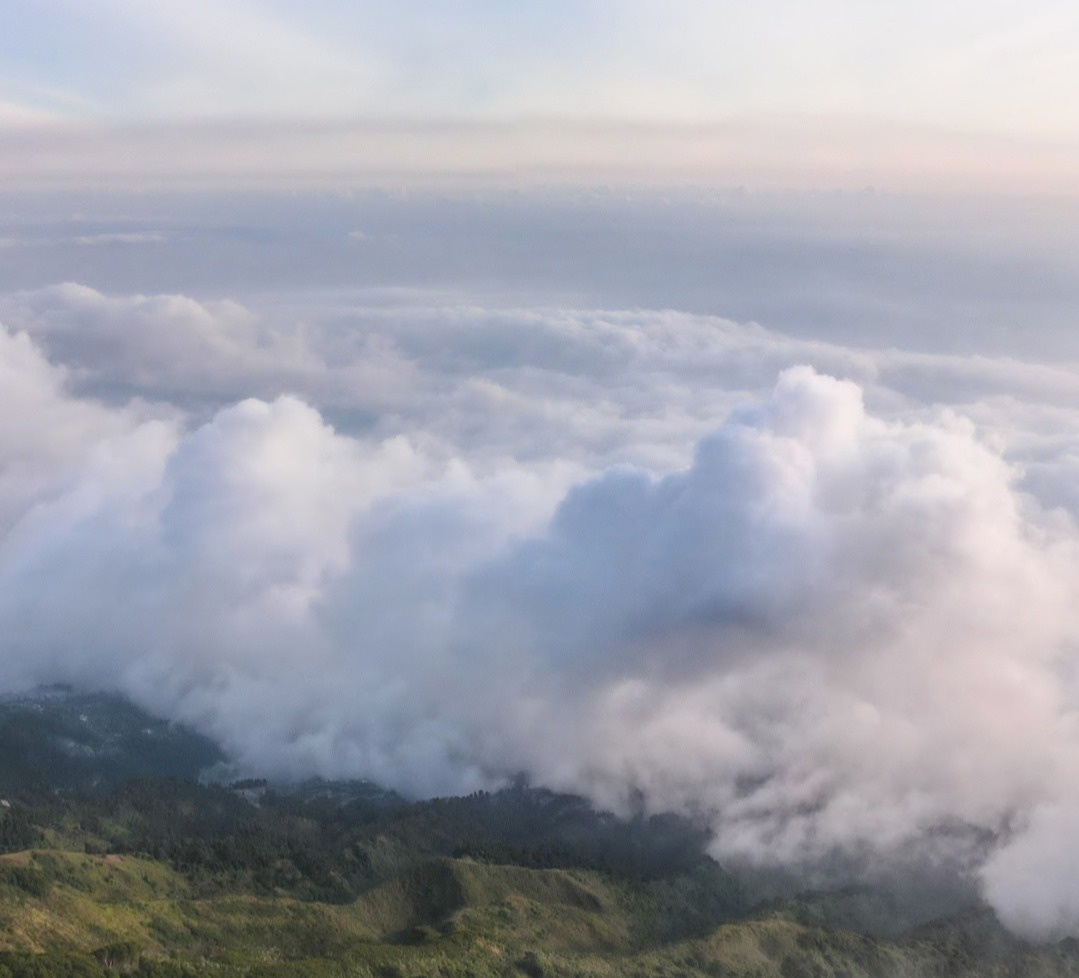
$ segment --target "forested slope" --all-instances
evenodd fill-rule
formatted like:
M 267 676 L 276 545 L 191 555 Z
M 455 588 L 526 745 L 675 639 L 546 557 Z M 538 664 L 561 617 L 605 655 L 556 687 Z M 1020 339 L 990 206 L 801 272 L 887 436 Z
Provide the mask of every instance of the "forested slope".
M 1079 948 L 1072 942 L 1034 948 L 1007 934 L 986 909 L 975 906 L 886 940 L 859 922 L 887 916 L 888 893 L 856 889 L 762 902 L 706 854 L 707 834 L 689 821 L 669 816 L 622 820 L 592 810 L 584 800 L 520 786 L 497 793 L 413 803 L 368 783 L 200 784 L 191 769 L 219 763 L 215 748 L 190 733 L 151 722 L 124 703 L 55 693 L 0 706 L 0 747 L 20 752 L 0 764 L 0 977 L 62 975 L 375 976 L 554 975 L 813 978 L 1079 975 Z

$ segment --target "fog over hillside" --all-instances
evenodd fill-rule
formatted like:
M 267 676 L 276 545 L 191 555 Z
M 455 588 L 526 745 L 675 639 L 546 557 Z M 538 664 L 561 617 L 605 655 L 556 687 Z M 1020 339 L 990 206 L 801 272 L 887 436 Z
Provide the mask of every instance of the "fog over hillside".
M 797 290 L 776 279 L 774 321 L 765 326 L 657 301 L 600 304 L 601 295 L 457 293 L 413 267 L 414 282 L 396 290 L 316 290 L 284 281 L 279 293 L 105 290 L 73 282 L 7 291 L 0 300 L 0 691 L 57 683 L 122 693 L 160 717 L 182 720 L 220 743 L 241 773 L 282 777 L 364 777 L 415 796 L 498 788 L 517 776 L 621 810 L 678 811 L 708 820 L 717 858 L 807 870 L 843 859 L 871 871 L 897 861 L 970 875 L 1009 927 L 1038 938 L 1079 932 L 1077 653 L 1079 593 L 1079 367 L 1052 330 L 1015 335 L 1025 279 L 1012 269 L 1016 304 L 1001 311 L 999 343 L 972 357 L 976 325 L 906 337 L 901 326 L 945 301 L 916 282 L 897 324 L 863 336 L 833 312 L 831 330 L 796 329 Z M 112 240 L 85 247 L 157 249 L 162 242 Z M 957 310 L 971 284 L 953 281 L 942 289 Z M 972 249 L 963 258 L 991 279 L 994 262 Z M 1058 317 L 1067 312 L 1071 286 L 1060 285 Z M 721 308 L 715 295 L 682 306 Z M 917 234 L 895 246 L 915 255 Z

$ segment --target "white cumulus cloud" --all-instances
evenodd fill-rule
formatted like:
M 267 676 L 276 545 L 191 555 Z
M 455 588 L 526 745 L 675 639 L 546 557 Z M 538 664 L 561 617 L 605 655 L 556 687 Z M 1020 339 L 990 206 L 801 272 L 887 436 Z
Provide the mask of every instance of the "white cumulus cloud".
M 897 859 L 950 846 L 1008 924 L 1033 937 L 1079 932 L 1071 825 L 1079 763 L 1074 659 L 1079 637 L 1079 532 L 1062 493 L 1036 494 L 1073 463 L 1065 366 L 1024 368 L 803 343 L 726 321 L 672 314 L 399 309 L 349 312 L 364 341 L 349 345 L 328 320 L 307 331 L 282 327 L 235 303 L 200 303 L 180 296 L 114 298 L 69 285 L 6 300 L 24 333 L 0 332 L 0 680 L 6 691 L 57 680 L 123 692 L 159 714 L 189 722 L 219 740 L 241 770 L 276 775 L 365 776 L 418 795 L 494 787 L 519 773 L 619 809 L 678 810 L 709 819 L 720 858 L 812 868 L 838 856 Z M 343 374 L 365 384 L 374 361 L 409 379 L 411 398 L 384 391 L 366 402 L 376 421 L 338 426 L 328 416 L 348 400 Z M 963 404 L 964 412 L 917 396 L 925 384 Z M 310 369 L 287 368 L 299 343 Z M 1037 457 L 1043 468 L 1031 479 L 1021 460 Z M 302 395 L 272 393 L 286 377 Z M 945 843 L 968 831 L 985 844 Z M 838 380 L 798 360 L 859 379 Z

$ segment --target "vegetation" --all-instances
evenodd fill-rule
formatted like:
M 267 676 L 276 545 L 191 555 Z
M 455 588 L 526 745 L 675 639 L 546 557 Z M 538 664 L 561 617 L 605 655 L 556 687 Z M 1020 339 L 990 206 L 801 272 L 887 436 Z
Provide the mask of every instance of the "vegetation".
M 1079 977 L 1079 949 L 1071 941 L 1039 949 L 1014 939 L 981 907 L 888 941 L 828 925 L 828 895 L 812 894 L 790 903 L 753 906 L 737 880 L 707 856 L 700 827 L 673 817 L 620 820 L 593 811 L 582 800 L 520 786 L 500 793 L 413 803 L 365 783 L 313 783 L 288 788 L 250 781 L 224 786 L 166 777 L 125 780 L 109 774 L 142 764 L 122 755 L 123 735 L 100 716 L 94 728 L 112 730 L 100 760 L 81 750 L 79 766 L 60 765 L 59 783 L 50 784 L 46 767 L 29 779 L 27 756 L 0 790 L 0 978 L 61 976 L 161 978 L 212 975 L 221 978 L 415 978 L 422 976 L 542 976 L 764 978 Z M 25 738 L 22 745 L 51 755 L 71 718 L 42 718 L 43 746 Z M 172 764 L 193 742 L 177 752 L 167 729 L 157 736 Z M 860 896 L 848 892 L 834 898 L 846 920 Z

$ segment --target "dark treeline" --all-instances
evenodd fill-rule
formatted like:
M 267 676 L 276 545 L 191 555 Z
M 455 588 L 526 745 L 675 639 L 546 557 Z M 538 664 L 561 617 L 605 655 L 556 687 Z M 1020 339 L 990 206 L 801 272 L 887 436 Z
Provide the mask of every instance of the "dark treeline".
M 585 800 L 517 784 L 501 792 L 414 802 L 365 782 L 311 782 L 290 787 L 245 780 L 230 785 L 198 783 L 197 776 L 224 760 L 215 745 L 187 729 L 152 718 L 122 699 L 56 687 L 0 704 L 0 852 L 16 852 L 42 843 L 48 831 L 96 854 L 138 854 L 166 862 L 186 876 L 200 892 L 286 893 L 303 899 L 346 902 L 373 885 L 424 860 L 449 856 L 529 867 L 593 869 L 637 880 L 664 879 L 711 861 L 703 854 L 708 834 L 688 821 L 672 816 L 621 818 L 595 812 Z
M 223 755 L 214 743 L 186 728 L 151 717 L 120 697 L 78 693 L 63 687 L 53 687 L 22 698 L 0 701 L 0 797 L 19 796 L 40 798 L 58 790 L 102 794 L 136 777 L 167 777 L 196 780 L 200 772 L 222 761 Z
M 306 899 L 345 902 L 411 864 L 445 855 L 536 868 L 584 868 L 638 880 L 660 879 L 686 872 L 705 861 L 706 833 L 688 821 L 672 816 L 639 817 L 627 820 L 596 812 L 582 799 L 528 788 L 411 803 L 366 784 L 345 785 L 314 782 L 288 789 L 247 782 L 229 787 L 170 779 L 138 779 L 103 794 L 74 791 L 56 792 L 13 805 L 0 816 L 0 850 L 10 852 L 30 847 L 50 829 L 81 837 L 88 852 L 142 855 L 166 862 L 189 878 L 200 891 L 243 890 L 259 893 L 286 893 Z

